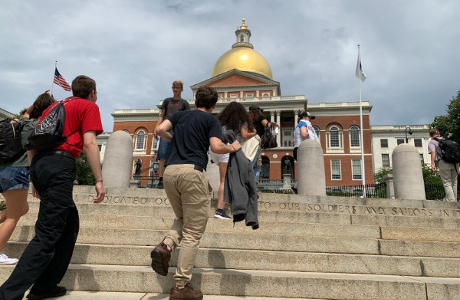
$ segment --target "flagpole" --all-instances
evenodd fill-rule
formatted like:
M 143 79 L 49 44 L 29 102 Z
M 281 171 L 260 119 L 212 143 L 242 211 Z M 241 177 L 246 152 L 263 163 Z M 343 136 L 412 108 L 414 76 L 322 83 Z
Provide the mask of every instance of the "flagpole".
M 51 96 L 53 96 L 53 92 L 54 80 L 55 73 L 54 72 L 53 74 L 53 79 L 51 89 L 51 94 L 50 92 Z M 55 72 L 56 72 L 57 65 L 57 61 L 55 61 Z
M 361 147 L 361 161 L 362 161 L 361 165 L 362 181 L 363 189 L 363 193 L 362 197 L 365 198 L 366 196 L 366 188 L 365 183 L 366 185 L 365 176 L 365 169 L 364 152 L 364 148 L 363 127 L 363 122 L 362 101 L 362 95 L 361 80 L 362 79 L 358 78 L 359 86 L 359 96 L 360 116 L 360 121 Z M 358 55 L 360 61 L 360 45 L 358 45 Z

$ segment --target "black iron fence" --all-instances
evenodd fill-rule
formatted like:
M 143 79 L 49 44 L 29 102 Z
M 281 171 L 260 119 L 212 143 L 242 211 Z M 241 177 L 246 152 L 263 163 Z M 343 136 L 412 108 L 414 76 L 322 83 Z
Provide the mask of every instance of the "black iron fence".
M 365 187 L 365 198 L 387 198 L 386 191 L 386 183 L 381 183 L 379 184 L 369 184 L 365 185 L 345 186 L 330 186 L 326 187 L 326 194 L 329 196 L 357 197 L 363 196 L 363 191 Z
M 445 193 L 444 188 L 442 184 L 438 184 L 432 185 L 434 184 L 428 185 L 430 184 L 425 184 L 425 188 L 426 198 L 428 200 L 441 200 L 445 198 Z

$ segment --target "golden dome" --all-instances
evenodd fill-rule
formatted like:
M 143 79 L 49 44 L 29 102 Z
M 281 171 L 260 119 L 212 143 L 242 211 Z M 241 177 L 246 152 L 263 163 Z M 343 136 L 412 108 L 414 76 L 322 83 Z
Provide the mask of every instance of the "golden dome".
M 237 69 L 243 71 L 247 71 L 256 73 L 261 74 L 273 80 L 272 73 L 270 66 L 265 58 L 261 54 L 254 50 L 248 47 L 235 47 L 223 54 L 217 61 L 213 69 L 211 77 L 213 77 L 233 69 Z

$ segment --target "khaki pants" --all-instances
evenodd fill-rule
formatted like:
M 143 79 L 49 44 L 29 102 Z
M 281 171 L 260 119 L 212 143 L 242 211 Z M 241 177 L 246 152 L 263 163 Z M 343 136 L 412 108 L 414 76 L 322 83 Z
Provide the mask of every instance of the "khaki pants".
M 446 201 L 457 202 L 457 182 L 458 176 L 457 172 L 459 169 L 459 164 L 455 165 L 450 163 L 447 163 L 440 159 L 439 164 L 439 171 L 443 184 L 446 196 L 445 199 Z
M 180 250 L 178 260 L 176 273 L 174 277 L 177 285 L 184 285 L 191 280 L 192 275 L 192 271 L 199 246 L 200 240 L 205 230 L 209 216 L 209 211 L 211 199 L 210 195 L 211 189 L 207 178 L 204 173 L 194 169 L 194 165 L 185 164 L 179 165 L 171 165 L 166 168 L 163 176 L 165 190 L 175 214 L 176 218 L 169 232 L 167 233 L 163 242 L 173 249 L 180 245 Z

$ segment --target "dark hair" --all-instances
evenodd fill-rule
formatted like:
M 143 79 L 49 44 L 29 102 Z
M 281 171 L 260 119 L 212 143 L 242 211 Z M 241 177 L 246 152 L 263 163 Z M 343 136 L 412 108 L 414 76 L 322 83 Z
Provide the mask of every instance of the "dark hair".
M 251 119 L 253 123 L 257 123 L 260 117 L 261 116 L 263 115 L 262 111 L 259 109 L 249 109 L 249 111 L 250 119 Z
M 33 108 L 30 114 L 29 118 L 32 119 L 39 119 L 41 116 L 44 110 L 46 110 L 49 106 L 55 102 L 54 98 L 50 93 L 46 92 L 44 93 L 39 95 L 36 99 L 33 104 Z
M 431 138 L 432 137 L 435 135 L 439 135 L 439 133 L 438 129 L 434 128 L 433 128 L 429 130 L 429 134 Z
M 197 90 L 196 95 L 196 104 L 197 108 L 203 108 L 208 109 L 215 105 L 218 99 L 218 95 L 216 90 L 208 86 L 202 86 Z
M 80 75 L 75 78 L 72 82 L 72 91 L 74 96 L 77 97 L 84 99 L 87 99 L 92 91 L 96 91 L 96 82 L 92 79 L 89 77 L 84 75 Z
M 217 117 L 222 125 L 227 127 L 227 129 L 231 129 L 237 133 L 240 131 L 242 125 L 247 125 L 250 132 L 253 128 L 253 125 L 250 119 L 249 115 L 245 109 L 244 106 L 239 103 L 235 102 L 231 102 L 219 113 Z

